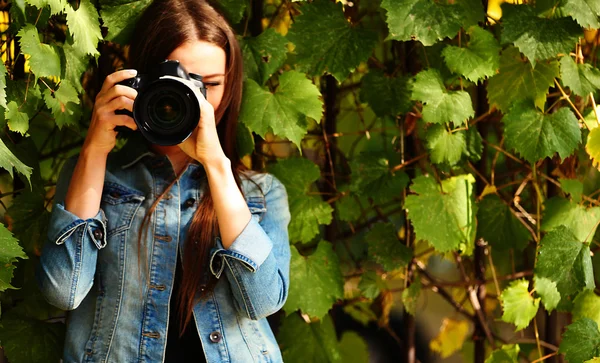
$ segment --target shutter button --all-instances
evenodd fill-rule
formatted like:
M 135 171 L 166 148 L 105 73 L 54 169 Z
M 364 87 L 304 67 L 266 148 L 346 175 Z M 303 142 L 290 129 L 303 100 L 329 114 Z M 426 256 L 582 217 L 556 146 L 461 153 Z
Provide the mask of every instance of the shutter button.
M 221 340 L 222 336 L 220 332 L 219 331 L 215 331 L 211 333 L 210 334 L 210 338 L 211 342 L 216 343 L 217 343 Z
M 103 233 L 101 229 L 99 228 L 97 228 L 93 230 L 93 235 L 97 240 L 101 240 L 103 237 Z

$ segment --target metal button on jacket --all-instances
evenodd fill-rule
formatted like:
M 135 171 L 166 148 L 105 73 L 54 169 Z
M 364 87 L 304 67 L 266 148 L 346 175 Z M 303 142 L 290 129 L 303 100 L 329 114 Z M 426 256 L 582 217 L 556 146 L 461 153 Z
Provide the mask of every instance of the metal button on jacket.
M 185 208 L 189 208 L 193 206 L 195 204 L 195 200 L 194 198 L 190 198 L 188 199 L 184 202 L 184 206 Z
M 210 338 L 211 342 L 216 343 L 217 343 L 221 340 L 222 336 L 220 332 L 219 331 L 215 331 L 211 333 L 210 334 Z
M 97 228 L 93 230 L 93 236 L 97 239 L 102 239 L 103 237 L 103 233 L 101 229 Z

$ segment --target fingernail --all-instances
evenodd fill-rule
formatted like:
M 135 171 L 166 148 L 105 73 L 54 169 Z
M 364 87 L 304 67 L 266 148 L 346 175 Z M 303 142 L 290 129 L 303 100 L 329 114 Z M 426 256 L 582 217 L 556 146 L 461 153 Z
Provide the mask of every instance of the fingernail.
M 136 76 L 138 72 L 136 71 L 138 70 L 131 69 L 127 71 L 129 72 L 128 73 L 132 76 Z

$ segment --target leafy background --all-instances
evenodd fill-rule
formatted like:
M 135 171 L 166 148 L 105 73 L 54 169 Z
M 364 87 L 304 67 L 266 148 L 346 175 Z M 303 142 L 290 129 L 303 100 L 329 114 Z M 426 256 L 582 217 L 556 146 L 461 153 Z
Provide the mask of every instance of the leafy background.
M 361 0 L 351 1 L 223 0 L 218 4 L 238 32 L 244 53 L 245 79 L 239 145 L 249 166 L 275 174 L 287 186 L 292 217 L 289 229 L 292 246 L 291 283 L 288 300 L 282 311 L 270 318 L 286 362 L 356 362 L 385 360 L 406 362 L 444 360 L 486 362 L 547 361 L 600 362 L 600 298 L 595 284 L 600 276 L 600 245 L 596 231 L 600 220 L 600 109 L 596 108 L 600 77 L 597 66 L 600 22 L 599 0 L 482 1 L 478 0 Z M 86 133 L 94 98 L 105 76 L 123 64 L 133 24 L 151 0 L 21 0 L 0 3 L 1 62 L 0 69 L 0 207 L 0 293 L 1 313 L 0 341 L 6 358 L 13 363 L 59 361 L 64 337 L 64 313 L 47 304 L 37 291 L 32 275 L 46 232 L 57 174 L 66 158 L 78 152 Z

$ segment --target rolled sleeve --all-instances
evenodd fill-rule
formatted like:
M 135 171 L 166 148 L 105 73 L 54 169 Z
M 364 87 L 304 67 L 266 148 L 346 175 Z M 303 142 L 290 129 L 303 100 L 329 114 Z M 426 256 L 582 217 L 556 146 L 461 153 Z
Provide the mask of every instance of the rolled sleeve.
M 85 232 L 94 243 L 99 250 L 106 246 L 106 236 L 107 232 L 106 223 L 106 216 L 101 208 L 94 217 L 84 220 L 81 219 L 69 211 L 65 209 L 63 202 L 54 204 L 52 220 L 49 226 L 48 235 L 49 239 L 58 245 L 62 244 L 79 228 L 86 228 Z

